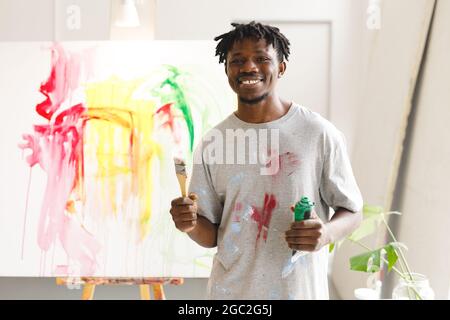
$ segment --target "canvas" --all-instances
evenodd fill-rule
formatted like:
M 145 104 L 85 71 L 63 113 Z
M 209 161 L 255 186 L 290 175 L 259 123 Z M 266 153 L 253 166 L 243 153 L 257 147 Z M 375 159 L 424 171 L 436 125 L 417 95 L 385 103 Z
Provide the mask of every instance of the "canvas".
M 170 201 L 181 195 L 175 172 L 173 157 L 184 158 L 190 168 L 194 148 L 202 135 L 233 111 L 235 102 L 222 67 L 214 56 L 214 42 L 203 41 L 162 42 L 143 42 L 0 43 L 0 82 L 3 124 L 0 129 L 2 152 L 0 172 L 3 181 L 0 194 L 0 250 L 2 257 L 0 276 L 91 276 L 114 277 L 209 277 L 214 250 L 202 248 L 176 229 L 169 213 Z

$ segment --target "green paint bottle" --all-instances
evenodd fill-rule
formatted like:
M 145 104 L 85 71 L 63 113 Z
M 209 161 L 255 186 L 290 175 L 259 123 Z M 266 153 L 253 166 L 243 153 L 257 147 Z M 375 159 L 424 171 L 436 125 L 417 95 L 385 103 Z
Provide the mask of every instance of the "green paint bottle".
M 296 203 L 294 209 L 294 217 L 295 221 L 300 221 L 304 220 L 309 219 L 311 215 L 311 211 L 315 204 L 309 200 L 307 196 L 302 196 L 301 200 Z
M 309 198 L 305 196 L 302 196 L 301 200 L 296 203 L 294 207 L 294 220 L 297 222 L 302 221 L 308 219 L 310 219 L 311 213 L 311 211 L 315 204 L 309 200 Z M 292 256 L 296 255 L 294 254 L 297 252 L 293 249 Z

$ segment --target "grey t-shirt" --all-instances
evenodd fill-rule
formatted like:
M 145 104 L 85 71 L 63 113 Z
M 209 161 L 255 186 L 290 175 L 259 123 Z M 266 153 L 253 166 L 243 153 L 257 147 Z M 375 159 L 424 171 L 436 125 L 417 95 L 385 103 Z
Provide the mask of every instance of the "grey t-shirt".
M 285 234 L 294 218 L 290 208 L 305 195 L 315 203 L 314 211 L 325 222 L 330 219 L 329 208 L 342 207 L 356 213 L 362 209 L 362 198 L 352 171 L 343 134 L 332 124 L 318 114 L 294 103 L 287 113 L 279 119 L 270 122 L 257 124 L 247 123 L 232 114 L 205 135 L 194 153 L 194 162 L 189 190 L 198 194 L 199 214 L 218 225 L 217 249 L 208 286 L 208 299 L 328 299 L 327 271 L 328 267 L 328 245 L 316 252 L 306 254 L 291 264 L 292 251 L 285 242 Z M 233 138 L 244 135 L 245 147 Z M 289 266 L 291 271 L 287 274 L 282 272 Z

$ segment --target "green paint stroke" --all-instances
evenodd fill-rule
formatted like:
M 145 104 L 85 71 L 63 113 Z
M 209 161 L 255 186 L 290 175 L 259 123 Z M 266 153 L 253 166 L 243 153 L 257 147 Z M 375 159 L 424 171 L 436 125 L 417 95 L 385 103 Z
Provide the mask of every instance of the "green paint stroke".
M 166 67 L 170 73 L 169 77 L 166 78 L 161 84 L 160 89 L 162 89 L 167 85 L 172 89 L 170 94 L 163 94 L 163 103 L 173 102 L 175 107 L 181 110 L 189 132 L 189 140 L 190 142 L 189 149 L 191 153 L 193 152 L 194 140 L 194 128 L 192 114 L 188 104 L 184 93 L 182 88 L 177 79 L 177 77 L 181 74 L 179 70 L 174 66 L 166 65 Z

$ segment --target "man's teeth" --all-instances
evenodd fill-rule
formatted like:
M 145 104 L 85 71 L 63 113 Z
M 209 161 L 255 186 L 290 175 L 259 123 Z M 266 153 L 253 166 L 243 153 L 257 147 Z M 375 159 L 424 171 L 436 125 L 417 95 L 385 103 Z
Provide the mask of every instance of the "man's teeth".
M 243 80 L 242 83 L 245 84 L 255 84 L 259 82 L 261 80 Z

